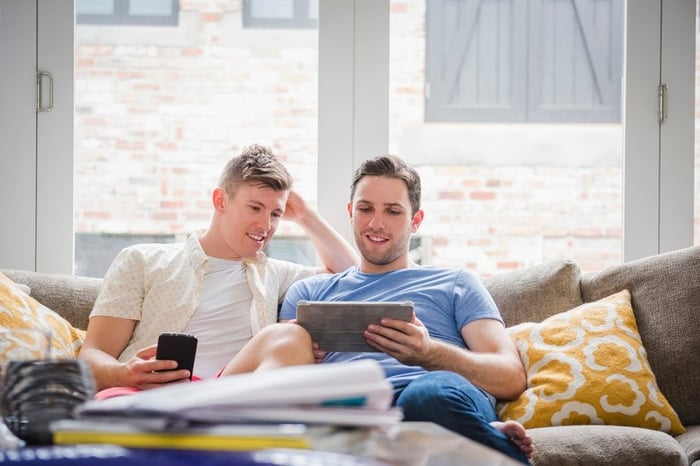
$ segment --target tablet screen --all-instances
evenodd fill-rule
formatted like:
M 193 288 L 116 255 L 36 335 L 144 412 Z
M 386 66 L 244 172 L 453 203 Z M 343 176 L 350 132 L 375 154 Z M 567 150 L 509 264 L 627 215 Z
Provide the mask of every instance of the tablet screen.
M 409 301 L 401 302 L 370 302 L 348 301 L 325 302 L 315 301 L 299 301 L 297 305 L 297 322 L 309 331 L 314 342 L 318 343 L 320 350 L 338 352 L 375 352 L 380 351 L 367 344 L 363 336 L 363 332 L 369 324 L 380 322 L 382 318 L 390 318 L 410 321 L 413 313 L 413 303 Z

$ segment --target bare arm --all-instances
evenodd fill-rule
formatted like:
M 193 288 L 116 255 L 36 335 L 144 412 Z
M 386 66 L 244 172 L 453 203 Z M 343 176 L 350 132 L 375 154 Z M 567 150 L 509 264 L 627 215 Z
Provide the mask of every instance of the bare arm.
M 399 320 L 387 319 L 382 320 L 382 325 L 370 325 L 365 333 L 365 337 L 371 345 L 387 353 L 406 365 L 419 365 L 428 370 L 448 370 L 462 375 L 473 383 L 499 399 L 509 400 L 517 398 L 526 388 L 526 375 L 515 346 L 501 323 L 492 319 L 482 319 L 474 321 L 464 327 L 461 332 L 470 349 L 466 350 L 450 344 L 430 338 L 427 330 L 416 317 L 413 322 L 404 322 Z
M 292 191 L 289 195 L 286 207 L 284 218 L 294 221 L 301 226 L 312 241 L 317 250 L 324 265 L 330 272 L 340 272 L 359 263 L 359 256 L 352 246 L 317 213 L 308 207 L 306 203 L 296 192 Z
M 106 316 L 96 316 L 91 318 L 88 327 L 85 341 L 78 356 L 90 364 L 98 390 L 119 386 L 145 388 L 152 388 L 161 384 L 183 379 L 189 377 L 189 371 L 185 370 L 172 371 L 178 364 L 174 361 L 154 359 L 156 350 L 155 345 L 142 349 L 132 358 L 125 363 L 120 362 L 116 359 L 126 347 L 132 335 L 135 325 L 135 321 L 126 319 Z M 165 372 L 153 372 L 157 370 L 169 370 Z

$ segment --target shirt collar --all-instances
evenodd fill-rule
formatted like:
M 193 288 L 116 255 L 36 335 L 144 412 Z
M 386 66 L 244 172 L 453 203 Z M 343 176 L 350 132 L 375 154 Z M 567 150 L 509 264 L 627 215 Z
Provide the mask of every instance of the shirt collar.
M 191 234 L 187 239 L 185 243 L 185 249 L 189 257 L 192 264 L 195 269 L 203 268 L 208 266 L 208 259 L 200 243 L 199 238 L 202 231 L 198 231 Z
M 198 268 L 207 266 L 209 262 L 207 256 L 200 243 L 199 238 L 204 232 L 206 230 L 200 230 L 191 234 L 187 239 L 185 245 L 186 251 L 192 262 L 193 266 Z M 259 252 L 255 258 L 242 258 L 245 265 L 253 265 L 261 267 L 265 266 L 268 260 L 267 254 Z

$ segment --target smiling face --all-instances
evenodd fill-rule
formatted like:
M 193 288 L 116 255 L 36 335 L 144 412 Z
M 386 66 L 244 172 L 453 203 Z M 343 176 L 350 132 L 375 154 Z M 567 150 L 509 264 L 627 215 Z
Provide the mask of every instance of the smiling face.
M 289 194 L 288 190 L 277 191 L 265 185 L 242 183 L 233 195 L 229 197 L 222 188 L 218 188 L 214 191 L 213 200 L 215 211 L 212 226 L 206 236 L 200 239 L 205 252 L 211 256 L 228 259 L 254 258 L 272 238 L 284 213 L 287 198 Z
M 364 272 L 377 273 L 408 267 L 408 256 L 410 236 L 416 232 L 423 218 L 423 210 L 418 210 L 415 215 L 411 215 L 411 207 L 405 182 L 399 179 L 380 176 L 364 176 L 357 184 L 352 201 L 347 205 L 351 219 L 355 241 L 362 256 L 360 270 Z

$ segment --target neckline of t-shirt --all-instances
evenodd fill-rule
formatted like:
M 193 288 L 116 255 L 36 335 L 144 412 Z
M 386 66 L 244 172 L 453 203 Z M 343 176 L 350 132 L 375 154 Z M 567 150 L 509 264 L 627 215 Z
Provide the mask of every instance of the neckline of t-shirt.
M 239 260 L 227 259 L 219 258 L 211 256 L 206 256 L 211 265 L 210 270 L 241 270 L 244 268 L 244 264 L 243 260 L 237 259 Z

